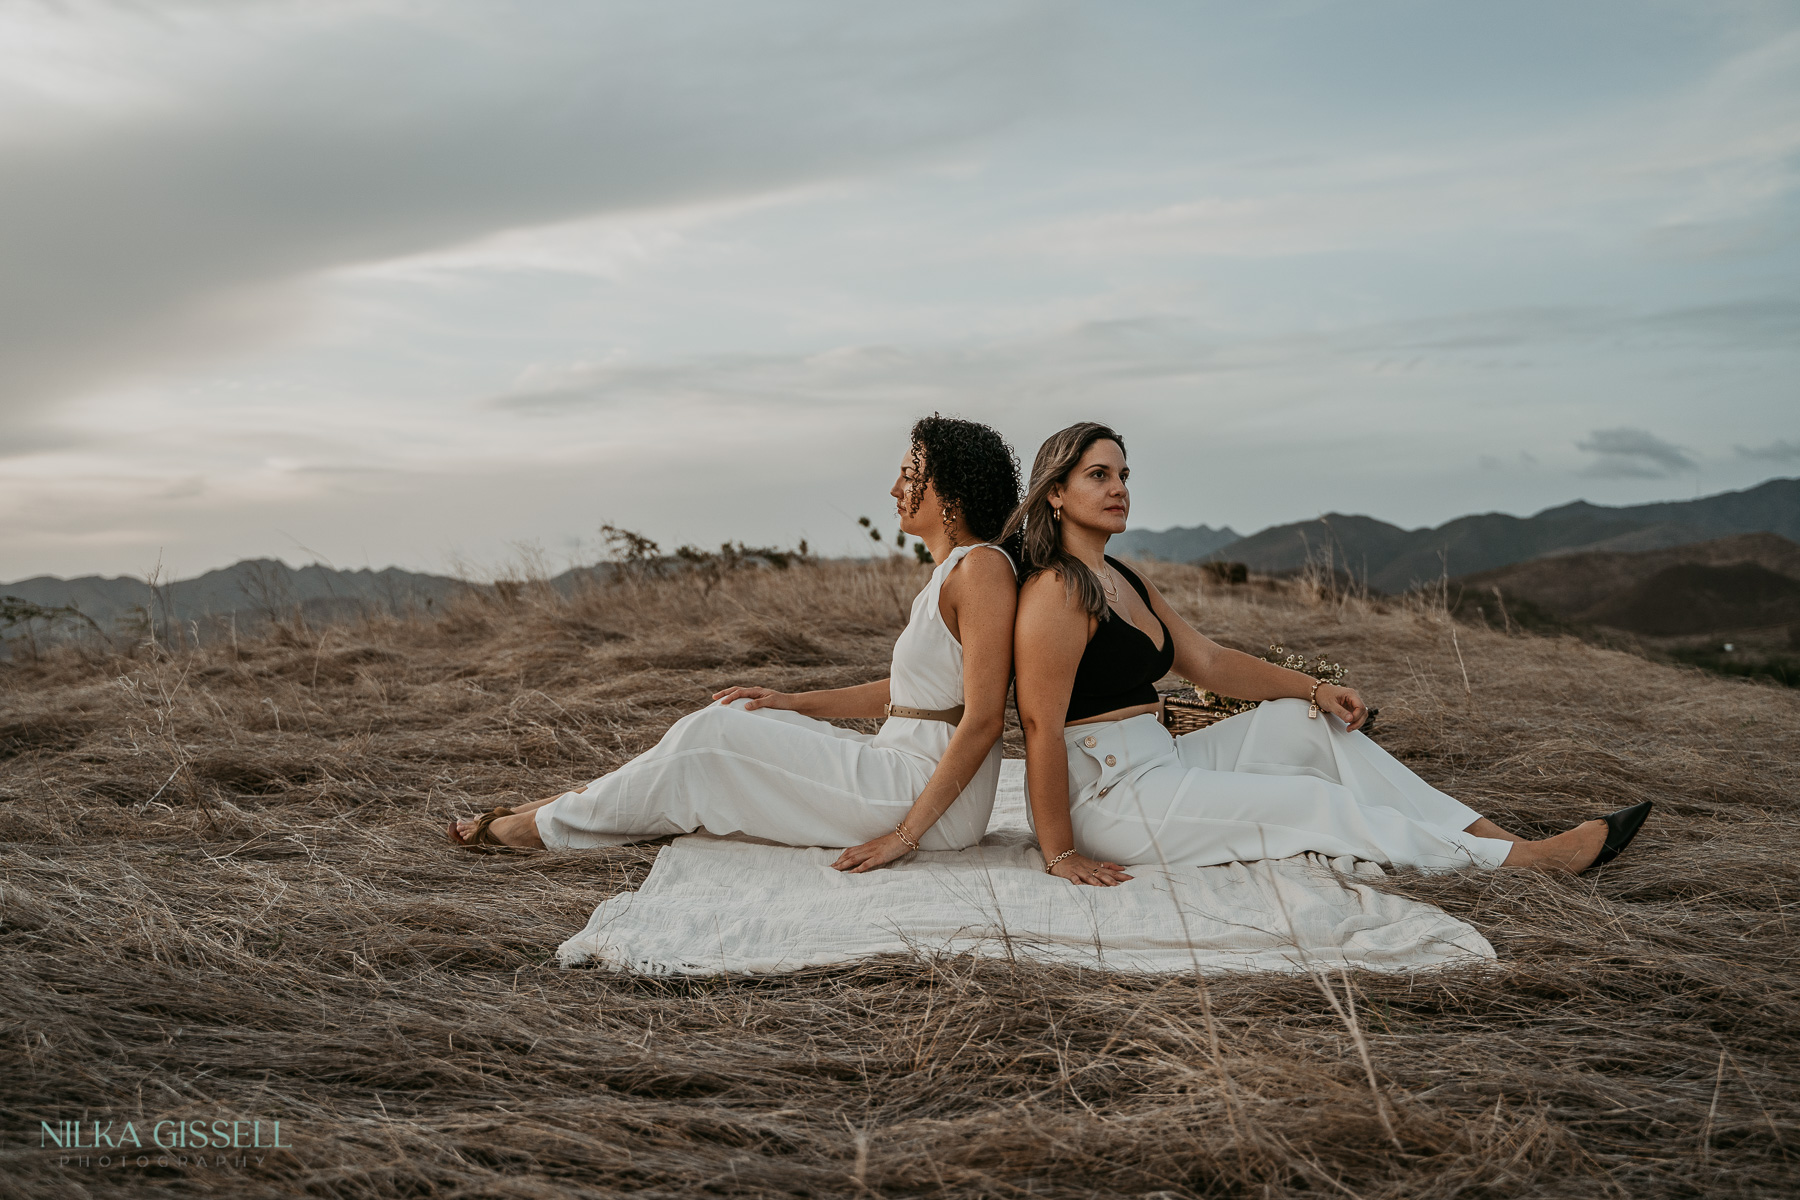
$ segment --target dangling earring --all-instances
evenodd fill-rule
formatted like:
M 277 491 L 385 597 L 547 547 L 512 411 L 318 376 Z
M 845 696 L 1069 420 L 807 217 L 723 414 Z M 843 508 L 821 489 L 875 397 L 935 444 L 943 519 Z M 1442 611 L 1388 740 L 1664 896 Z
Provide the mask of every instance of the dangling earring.
M 956 543 L 956 537 L 953 525 L 956 516 L 956 512 L 952 507 L 946 506 L 941 508 L 941 520 L 945 531 L 950 537 L 953 547 Z

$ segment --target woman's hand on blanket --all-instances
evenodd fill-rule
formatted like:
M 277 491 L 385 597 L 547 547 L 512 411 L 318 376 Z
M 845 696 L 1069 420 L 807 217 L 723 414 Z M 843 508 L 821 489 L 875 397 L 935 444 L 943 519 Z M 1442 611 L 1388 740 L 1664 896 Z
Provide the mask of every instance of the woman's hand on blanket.
M 1355 690 L 1336 685 L 1322 685 L 1317 691 L 1316 700 L 1320 709 L 1344 719 L 1349 731 L 1357 731 L 1367 722 L 1368 712 L 1366 704 Z
M 1119 864 L 1098 862 L 1078 853 L 1054 865 L 1049 873 L 1073 883 L 1097 886 L 1114 886 L 1135 878 L 1123 871 Z
M 861 873 L 883 866 L 898 859 L 910 851 L 910 847 L 905 844 L 897 834 L 891 833 L 854 847 L 845 849 L 833 865 L 836 870 Z
M 740 699 L 747 700 L 746 710 L 754 710 L 759 708 L 788 709 L 794 708 L 794 697 L 765 687 L 751 686 L 734 686 L 713 694 L 713 698 L 720 703 L 728 705 Z

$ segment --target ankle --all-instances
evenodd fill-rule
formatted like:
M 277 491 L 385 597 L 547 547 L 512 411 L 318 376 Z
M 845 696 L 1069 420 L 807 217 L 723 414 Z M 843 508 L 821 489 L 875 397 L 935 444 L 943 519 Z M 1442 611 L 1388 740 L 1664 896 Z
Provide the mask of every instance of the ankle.
M 537 831 L 535 815 L 533 811 L 516 813 L 496 823 L 499 835 L 507 845 L 524 848 L 544 848 Z

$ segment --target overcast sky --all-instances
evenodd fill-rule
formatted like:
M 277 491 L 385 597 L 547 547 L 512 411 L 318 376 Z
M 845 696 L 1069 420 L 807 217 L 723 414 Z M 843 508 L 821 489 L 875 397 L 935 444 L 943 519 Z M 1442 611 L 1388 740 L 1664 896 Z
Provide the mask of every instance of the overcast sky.
M 554 565 L 591 556 L 603 520 L 662 539 L 858 546 L 857 515 L 882 518 L 909 422 L 933 409 L 994 423 L 1028 463 L 1040 438 L 1075 419 L 1106 419 L 1126 434 L 1135 471 L 1133 525 L 1228 524 L 1243 532 L 1336 509 L 1418 526 L 1477 511 L 1693 497 L 1800 471 L 1800 12 L 1792 2 L 1264 0 L 1260 3 L 819 2 L 470 3 L 463 0 L 118 4 L 16 0 L 0 8 L 0 578 L 164 570 L 178 578 L 256 555 L 358 566 L 492 570 L 534 546 Z

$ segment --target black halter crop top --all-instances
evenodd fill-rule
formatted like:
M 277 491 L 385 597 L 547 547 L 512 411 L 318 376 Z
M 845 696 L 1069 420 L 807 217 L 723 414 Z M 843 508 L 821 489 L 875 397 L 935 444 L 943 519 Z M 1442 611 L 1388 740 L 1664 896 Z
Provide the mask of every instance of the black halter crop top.
M 1157 702 L 1156 682 L 1172 668 L 1174 656 L 1172 638 L 1167 626 L 1157 617 L 1162 633 L 1161 649 L 1140 629 L 1115 611 L 1099 622 L 1087 645 L 1076 672 L 1065 721 L 1073 721 L 1131 707 Z M 1116 560 L 1106 556 L 1105 561 L 1131 584 L 1155 616 L 1146 586 L 1136 574 Z

